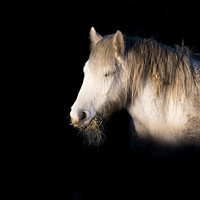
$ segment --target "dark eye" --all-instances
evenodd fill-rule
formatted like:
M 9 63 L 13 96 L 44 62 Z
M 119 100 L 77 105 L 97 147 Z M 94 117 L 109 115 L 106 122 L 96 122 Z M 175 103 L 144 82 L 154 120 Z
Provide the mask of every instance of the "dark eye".
M 108 72 L 103 75 L 106 77 L 110 76 L 114 74 L 115 74 L 116 71 L 112 72 Z

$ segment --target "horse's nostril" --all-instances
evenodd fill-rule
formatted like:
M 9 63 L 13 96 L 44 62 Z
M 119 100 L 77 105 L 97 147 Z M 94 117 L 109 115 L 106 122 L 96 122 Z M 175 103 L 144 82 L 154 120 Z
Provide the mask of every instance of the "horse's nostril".
M 86 112 L 81 112 L 79 118 L 81 119 L 79 120 L 84 120 L 86 117 Z

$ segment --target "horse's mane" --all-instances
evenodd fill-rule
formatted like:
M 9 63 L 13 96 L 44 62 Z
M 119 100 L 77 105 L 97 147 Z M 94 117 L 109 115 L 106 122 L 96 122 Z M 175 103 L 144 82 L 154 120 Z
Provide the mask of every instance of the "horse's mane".
M 180 46 L 176 45 L 174 48 L 169 46 L 164 45 L 156 41 L 151 39 L 131 38 L 126 38 L 126 46 L 125 59 L 128 71 L 128 74 L 130 74 L 130 81 L 132 81 L 132 96 L 135 96 L 139 90 L 143 88 L 145 81 L 149 81 L 152 83 L 155 90 L 155 98 L 163 94 L 166 100 L 172 96 L 175 101 L 184 94 L 187 98 L 198 87 L 200 93 L 200 70 L 199 66 L 195 68 L 195 62 L 196 62 L 188 48 L 184 45 Z
M 142 90 L 146 82 L 148 81 L 152 83 L 155 91 L 155 99 L 161 95 L 164 96 L 166 101 L 171 97 L 176 101 L 184 95 L 186 97 L 191 96 L 192 93 L 196 95 L 199 99 L 200 87 L 200 65 L 198 61 L 194 58 L 189 48 L 183 45 L 181 46 L 176 45 L 175 47 L 164 45 L 152 39 L 133 38 L 129 37 L 124 37 L 125 43 L 125 53 L 124 51 L 125 69 L 127 78 L 126 82 L 128 91 L 124 91 L 125 94 L 127 94 L 131 92 L 132 99 Z M 107 71 L 111 71 L 115 70 L 115 61 L 113 47 L 113 35 L 109 35 L 102 38 L 92 49 L 90 56 L 90 62 L 92 62 L 93 69 L 97 73 L 102 70 Z

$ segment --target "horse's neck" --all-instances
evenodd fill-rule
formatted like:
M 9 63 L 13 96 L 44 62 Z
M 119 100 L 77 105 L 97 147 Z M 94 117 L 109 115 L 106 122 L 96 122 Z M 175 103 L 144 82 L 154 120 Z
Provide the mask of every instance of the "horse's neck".
M 158 98 L 155 102 L 155 96 L 153 88 L 151 85 L 152 84 L 146 84 L 146 85 L 141 93 L 135 96 L 134 100 L 133 100 L 131 105 L 128 108 L 129 113 L 135 121 L 136 120 L 137 120 L 144 124 L 148 123 L 146 122 L 148 121 L 152 123 L 159 117 L 161 120 L 161 117 L 163 117 L 162 109 L 160 100 Z
M 174 138 L 174 133 L 182 129 L 187 120 L 187 113 L 178 104 L 178 106 L 172 101 L 169 102 L 168 106 L 164 106 L 164 98 L 159 97 L 155 100 L 155 93 L 152 85 L 149 83 L 145 85 L 144 90 L 140 94 L 136 96 L 133 102 L 128 108 L 128 113 L 132 116 L 137 133 L 141 136 L 144 136 L 148 134 L 159 138 L 162 133 L 162 138 L 166 137 L 165 140 L 172 141 Z

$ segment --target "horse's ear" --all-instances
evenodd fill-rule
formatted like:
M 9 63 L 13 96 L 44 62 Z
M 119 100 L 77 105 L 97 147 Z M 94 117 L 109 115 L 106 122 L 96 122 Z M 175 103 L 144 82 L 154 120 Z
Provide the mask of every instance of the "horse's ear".
M 103 37 L 98 33 L 97 33 L 95 29 L 94 28 L 93 26 L 90 31 L 90 36 L 91 46 L 90 44 L 91 48 Z
M 124 41 L 123 34 L 119 31 L 117 31 L 113 38 L 113 42 L 114 52 L 115 56 L 118 61 L 118 62 L 122 62 L 124 54 Z

